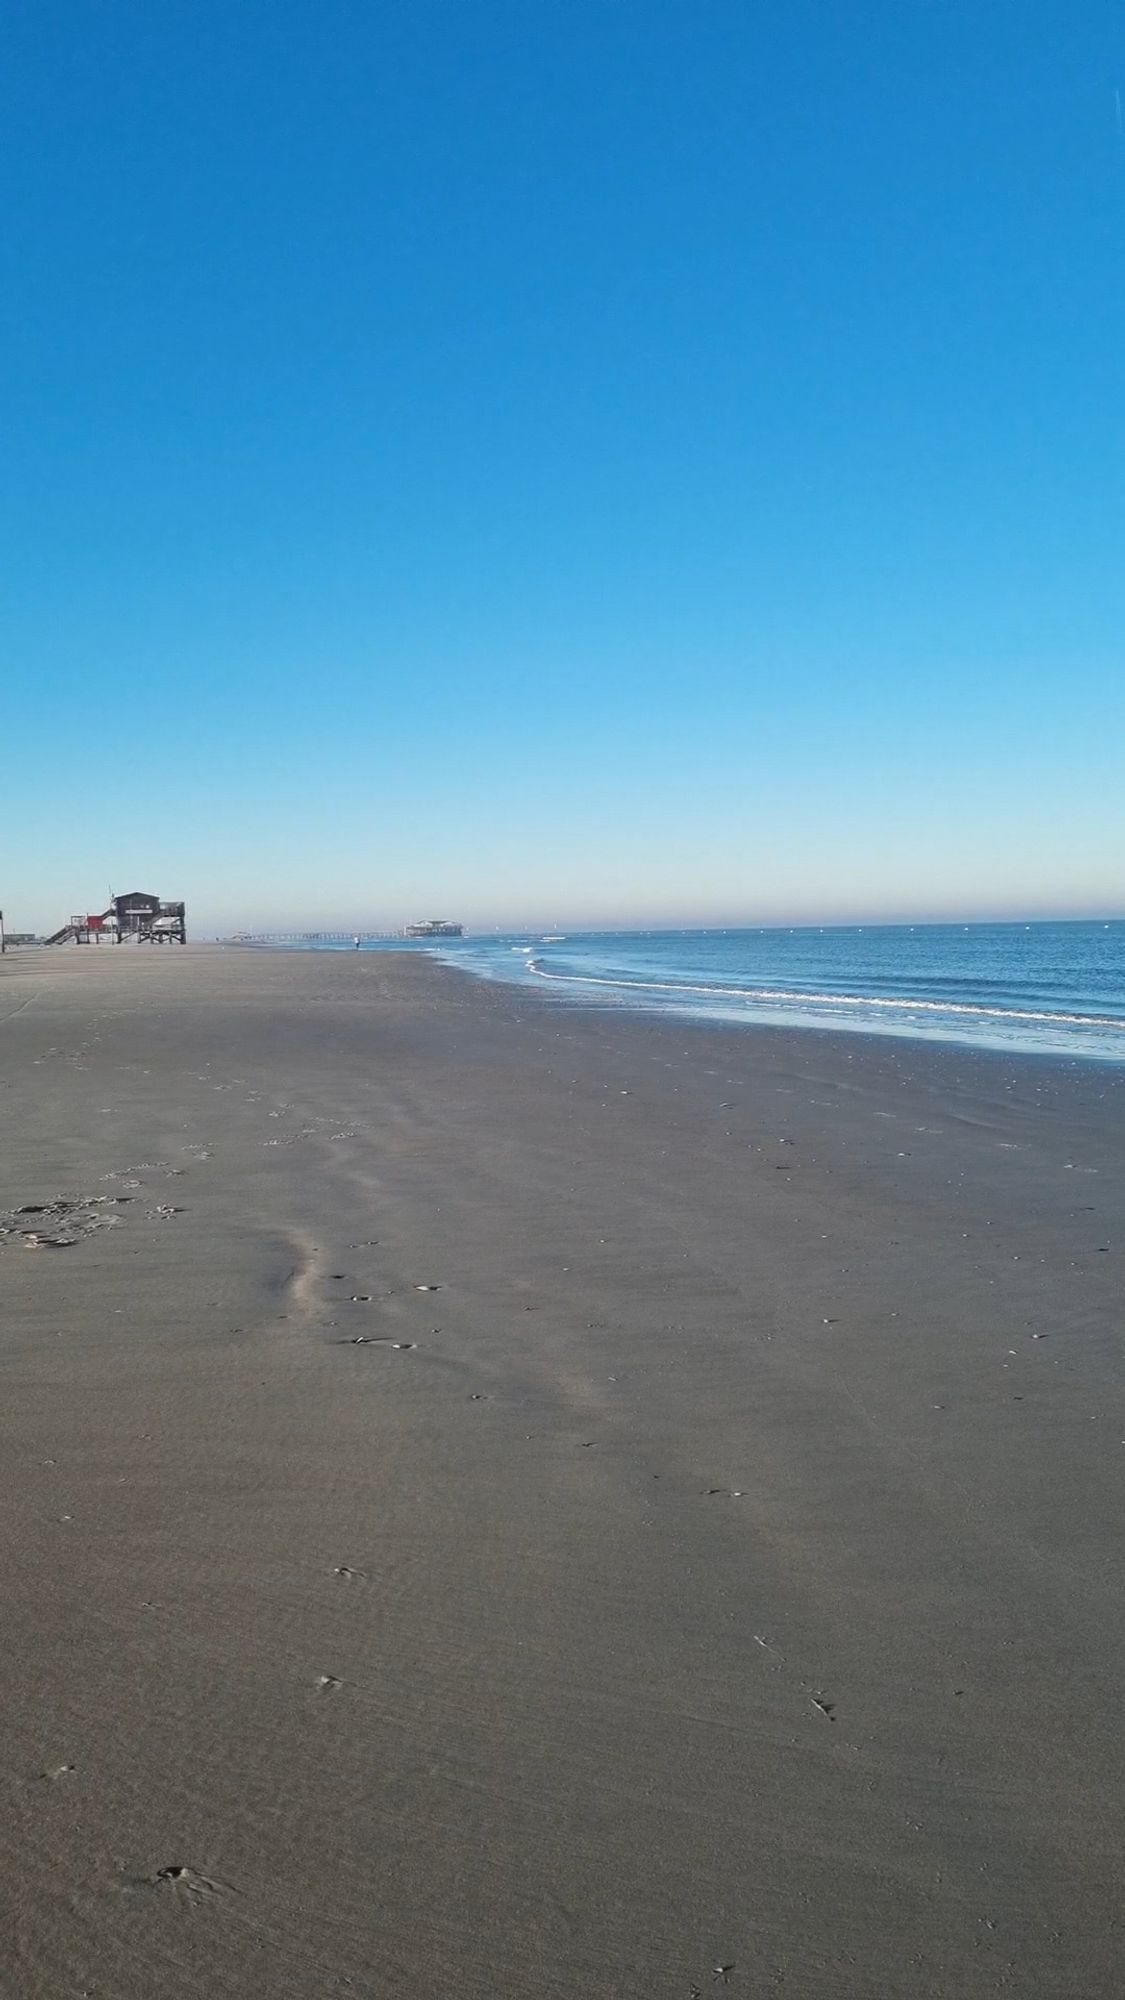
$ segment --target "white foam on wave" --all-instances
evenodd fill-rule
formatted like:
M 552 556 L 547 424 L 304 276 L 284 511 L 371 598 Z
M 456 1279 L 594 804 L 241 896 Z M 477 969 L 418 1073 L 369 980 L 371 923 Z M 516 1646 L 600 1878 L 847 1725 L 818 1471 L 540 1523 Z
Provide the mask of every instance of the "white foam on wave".
M 869 1008 L 906 1013 L 926 1012 L 938 1015 L 1115 1030 L 1125 1036 L 1125 1020 L 1113 1017 L 978 1005 L 962 1002 L 805 992 L 761 987 L 750 988 L 665 982 L 552 971 L 534 957 L 528 957 L 528 968 L 540 977 L 565 984 L 593 985 L 610 989 L 659 992 L 679 996 L 699 996 L 804 1005 L 824 1009 Z

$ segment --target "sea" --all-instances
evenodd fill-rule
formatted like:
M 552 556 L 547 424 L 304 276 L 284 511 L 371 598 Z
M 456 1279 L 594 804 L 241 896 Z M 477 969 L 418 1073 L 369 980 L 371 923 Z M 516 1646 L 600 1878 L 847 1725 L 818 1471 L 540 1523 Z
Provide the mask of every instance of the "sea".
M 711 1022 L 855 1032 L 1114 1063 L 1125 1063 L 1125 920 L 981 924 L 941 924 L 488 934 L 412 945 L 478 977 L 548 993 L 559 1002 Z

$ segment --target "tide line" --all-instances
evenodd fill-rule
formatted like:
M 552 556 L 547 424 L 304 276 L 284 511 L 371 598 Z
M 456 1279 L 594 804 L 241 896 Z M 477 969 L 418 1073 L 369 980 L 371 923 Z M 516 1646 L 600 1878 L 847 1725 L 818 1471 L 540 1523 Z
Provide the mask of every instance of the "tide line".
M 873 1008 L 896 1012 L 927 1012 L 940 1015 L 1107 1029 L 1125 1034 L 1125 1020 L 1103 1016 L 976 1005 L 963 1002 L 897 998 L 847 994 L 815 993 L 760 987 L 750 988 L 636 980 L 550 971 L 538 959 L 528 958 L 529 969 L 544 979 L 564 984 L 594 985 L 611 989 L 787 1003 L 823 1008 Z

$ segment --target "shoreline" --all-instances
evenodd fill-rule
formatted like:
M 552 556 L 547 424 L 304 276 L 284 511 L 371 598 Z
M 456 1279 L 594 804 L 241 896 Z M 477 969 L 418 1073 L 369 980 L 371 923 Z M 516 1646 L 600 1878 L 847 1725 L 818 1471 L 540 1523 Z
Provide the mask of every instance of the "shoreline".
M 1104 1069 L 1125 1069 L 1125 1020 L 1109 1015 L 979 1006 L 958 1002 L 942 1003 L 926 996 L 777 992 L 765 987 L 755 991 L 752 1004 L 761 1003 L 762 1012 L 736 1010 L 736 1002 L 751 996 L 731 988 L 728 1009 L 689 1004 L 692 992 L 707 991 L 718 1001 L 725 995 L 722 987 L 699 989 L 686 982 L 631 981 L 628 977 L 542 972 L 532 979 L 470 963 L 468 958 L 432 952 L 432 961 L 487 985 L 553 994 L 558 1004 L 589 1009 L 592 1013 L 622 1012 L 640 1020 L 660 1018 L 714 1027 L 767 1028 L 780 1032 L 823 1033 L 941 1047 L 972 1049 L 1002 1057 L 1030 1055 L 1039 1060 L 1089 1064 Z M 956 1028 L 960 1014 L 997 1024 L 1038 1023 L 1044 1027 L 1067 1025 L 1082 1032 L 1111 1031 L 1123 1046 L 1037 1047 L 1031 1034 L 1023 1047 Z M 944 1017 L 948 1024 L 944 1029 L 896 1025 L 893 1016 L 910 1012 Z M 346 956 L 346 947 L 263 945 L 240 948 L 305 953 L 319 949 Z M 628 996 L 659 992 L 682 995 L 684 1004 L 662 1004 Z M 870 1009 L 872 1019 L 852 1022 L 833 1017 L 832 1009 Z M 784 999 L 790 1013 L 770 1013 L 770 1002 Z M 798 1009 L 803 999 L 814 1010 L 801 1017 Z M 394 947 L 379 947 L 379 955 L 394 954 Z M 226 948 L 238 948 L 236 941 L 224 941 Z
M 732 1036 L 726 1026 L 526 1002 L 526 988 L 448 977 L 430 955 L 188 948 L 0 964 L 0 1272 L 6 1704 L 0 1758 L 9 1811 L 0 1856 L 17 1912 L 0 1982 L 32 2000 L 86 1987 L 129 2000 L 257 1991 L 304 2000 L 324 1994 L 679 2000 L 728 1964 L 730 1988 L 847 2000 L 983 1999 L 1005 1982 L 1028 2000 L 1117 1992 L 1125 1762 L 1114 1720 L 1125 1617 L 1119 1554 L 1125 1406 L 1119 1299 L 1125 1132 L 1111 1067 L 815 1029 Z
M 1125 1050 L 1120 1057 L 1079 1054 L 1066 1055 L 1054 1050 L 996 1047 L 952 1037 L 868 1028 L 845 1028 L 829 1021 L 792 1023 L 754 1018 L 739 1019 L 691 1012 L 630 1007 L 628 1002 L 600 1007 L 570 993 L 551 994 L 548 983 L 540 987 L 515 981 L 494 980 L 446 960 L 433 959 L 434 964 L 478 985 L 491 985 L 538 997 L 568 1014 L 577 1014 L 592 1024 L 619 1017 L 632 1023 L 675 1029 L 683 1027 L 737 1035 L 761 1033 L 778 1037 L 823 1038 L 843 1057 L 855 1042 L 881 1049 L 889 1044 L 901 1049 L 979 1058 L 986 1063 L 1031 1062 L 1038 1067 L 1049 1066 L 1069 1075 L 1090 1070 L 1098 1074 L 1119 1072 L 1125 1086 Z
M 618 1005 L 592 1003 L 570 993 L 552 993 L 549 982 L 540 985 L 486 975 L 431 953 L 387 949 L 357 955 L 431 964 L 440 973 L 448 972 L 474 989 L 527 998 L 564 1018 L 578 1017 L 592 1027 L 620 1023 L 676 1033 L 682 1029 L 737 1037 L 761 1035 L 794 1041 L 794 1055 L 802 1043 L 824 1041 L 839 1060 L 847 1060 L 860 1045 L 873 1058 L 889 1048 L 921 1058 L 979 1060 L 983 1065 L 1028 1064 L 1037 1070 L 1054 1071 L 1060 1080 L 1090 1076 L 1120 1087 L 1125 1101 L 1125 1053 L 1119 1058 L 1024 1048 L 1004 1048 L 931 1035 L 915 1035 L 822 1023 L 794 1024 L 748 1018 L 744 1020 Z M 304 959 L 321 955 L 351 959 L 347 950 L 325 952 L 286 946 L 247 947 L 224 941 L 204 949 L 251 950 Z

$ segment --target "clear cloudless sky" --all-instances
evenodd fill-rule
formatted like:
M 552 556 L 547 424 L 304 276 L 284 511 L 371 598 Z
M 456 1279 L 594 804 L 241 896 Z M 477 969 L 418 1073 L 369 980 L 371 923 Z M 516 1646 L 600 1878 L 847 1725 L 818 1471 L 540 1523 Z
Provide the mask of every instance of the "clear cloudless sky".
M 193 0 L 13 0 L 0 23 L 2 489 L 0 899 L 12 927 L 45 927 L 131 886 L 187 897 L 195 928 L 379 923 L 444 912 L 473 924 L 781 921 L 1125 912 L 1125 7 L 1112 0 Z

